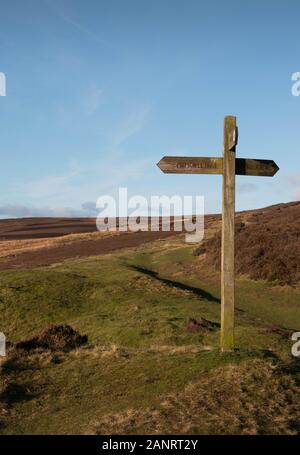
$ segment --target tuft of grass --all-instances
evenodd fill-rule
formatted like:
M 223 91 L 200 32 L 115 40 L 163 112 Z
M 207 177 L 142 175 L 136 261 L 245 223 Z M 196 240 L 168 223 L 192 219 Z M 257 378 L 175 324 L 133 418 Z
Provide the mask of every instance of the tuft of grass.
M 292 435 L 299 434 L 300 428 L 300 420 L 299 397 L 300 388 L 293 376 L 283 373 L 273 362 L 260 359 L 255 359 L 238 364 L 230 364 L 205 373 L 201 373 L 197 381 L 189 383 L 182 391 L 164 396 L 159 404 L 150 408 L 142 409 L 129 408 L 124 412 L 111 413 L 104 416 L 95 426 L 96 433 L 101 434 L 154 434 L 246 434 L 250 435 L 265 434 L 287 434 Z

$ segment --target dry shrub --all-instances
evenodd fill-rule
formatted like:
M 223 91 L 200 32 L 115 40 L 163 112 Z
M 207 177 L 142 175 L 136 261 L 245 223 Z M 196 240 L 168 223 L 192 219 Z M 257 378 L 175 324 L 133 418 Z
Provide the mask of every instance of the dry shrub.
M 87 343 L 88 339 L 86 335 L 81 335 L 70 326 L 61 324 L 63 325 L 52 325 L 39 335 L 35 337 L 31 338 L 18 342 L 15 346 L 17 350 L 21 350 L 28 351 L 40 348 L 49 350 L 54 351 L 68 351 L 76 348 L 82 345 Z
M 267 208 L 244 218 L 244 221 L 237 220 L 235 232 L 235 254 L 236 272 L 242 275 L 246 275 L 253 279 L 261 279 L 271 281 L 277 281 L 281 284 L 295 284 L 299 282 L 300 278 L 300 269 L 299 265 L 300 249 L 300 202 L 296 202 Z M 221 246 L 221 232 L 219 231 L 212 237 L 199 246 L 194 252 L 195 256 L 205 253 L 205 262 L 210 265 L 219 270 L 220 266 Z
M 198 381 L 186 386 L 184 390 L 178 393 L 166 396 L 156 408 L 150 409 L 128 409 L 123 412 L 106 415 L 97 424 L 96 433 L 101 434 L 219 434 L 300 434 L 300 387 L 293 375 L 285 373 L 271 362 L 260 359 L 256 359 L 239 365 L 231 365 L 203 374 Z

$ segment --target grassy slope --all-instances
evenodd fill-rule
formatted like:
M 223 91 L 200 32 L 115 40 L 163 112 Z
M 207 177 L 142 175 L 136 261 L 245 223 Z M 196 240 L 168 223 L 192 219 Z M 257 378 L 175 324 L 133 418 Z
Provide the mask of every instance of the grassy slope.
M 190 333 L 186 331 L 186 323 L 189 317 L 203 317 L 212 321 L 220 321 L 219 283 L 206 277 L 192 253 L 192 247 L 160 242 L 143 249 L 71 262 L 45 268 L 1 272 L 0 301 L 1 329 L 10 341 L 14 342 L 37 333 L 53 322 L 68 323 L 89 337 L 89 345 L 67 354 L 35 353 L 25 357 L 12 357 L 2 369 L 2 433 L 41 433 L 148 432 L 160 431 L 225 433 L 258 432 L 298 432 L 299 408 L 297 382 L 299 375 L 298 363 L 292 362 L 290 355 L 291 341 L 275 334 L 266 332 L 264 327 L 274 325 L 290 328 L 300 328 L 299 294 L 291 288 L 280 290 L 265 283 L 242 280 L 237 281 L 236 341 L 239 351 L 224 355 L 218 353 L 219 331 L 204 333 Z M 222 393 L 221 401 L 217 400 L 218 391 Z

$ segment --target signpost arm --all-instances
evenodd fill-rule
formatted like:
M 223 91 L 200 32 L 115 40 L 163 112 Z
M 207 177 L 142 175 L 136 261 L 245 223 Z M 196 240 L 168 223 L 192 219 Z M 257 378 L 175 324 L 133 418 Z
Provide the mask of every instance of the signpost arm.
M 235 200 L 235 152 L 237 141 L 237 134 L 236 117 L 230 116 L 226 116 L 224 122 L 224 147 L 223 170 L 223 184 L 222 207 L 222 238 L 221 261 L 221 351 L 229 351 L 234 349 L 234 290 L 235 286 L 234 269 L 234 232 Z

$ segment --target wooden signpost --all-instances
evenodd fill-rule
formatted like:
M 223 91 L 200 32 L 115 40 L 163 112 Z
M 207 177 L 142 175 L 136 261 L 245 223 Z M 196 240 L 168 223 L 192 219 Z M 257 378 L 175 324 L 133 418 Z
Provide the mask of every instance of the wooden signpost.
M 236 158 L 236 149 L 238 138 L 238 129 L 236 123 L 236 117 L 232 116 L 227 116 L 224 120 L 224 144 L 223 157 L 209 158 L 211 157 L 176 157 L 166 156 L 161 159 L 157 165 L 165 173 L 208 174 L 223 174 L 222 205 L 222 238 L 221 261 L 221 351 L 229 351 L 234 349 L 234 290 L 235 286 L 234 281 L 234 238 L 235 194 L 235 175 L 268 176 L 273 176 L 279 169 L 275 162 L 271 160 L 250 159 Z

